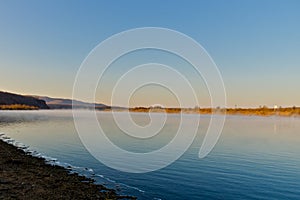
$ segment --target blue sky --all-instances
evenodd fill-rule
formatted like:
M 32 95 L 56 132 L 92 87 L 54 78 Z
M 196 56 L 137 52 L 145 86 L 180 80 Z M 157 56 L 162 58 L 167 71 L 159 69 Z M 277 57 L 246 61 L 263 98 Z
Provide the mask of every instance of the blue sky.
M 181 32 L 193 38 L 205 48 L 215 61 L 223 77 L 226 89 L 229 106 L 239 105 L 244 106 L 272 105 L 276 104 L 285 106 L 300 105 L 300 95 L 299 91 L 300 81 L 299 77 L 300 71 L 300 11 L 300 1 L 287 0 L 227 1 L 223 0 L 215 1 L 103 1 L 18 1 L 0 1 L 0 90 L 29 94 L 46 95 L 56 97 L 71 97 L 74 78 L 81 63 L 91 50 L 100 42 L 112 35 L 132 28 L 153 26 L 173 29 Z M 108 104 L 108 98 L 99 94 L 97 100 Z M 143 104 L 143 100 L 139 99 L 139 104 Z

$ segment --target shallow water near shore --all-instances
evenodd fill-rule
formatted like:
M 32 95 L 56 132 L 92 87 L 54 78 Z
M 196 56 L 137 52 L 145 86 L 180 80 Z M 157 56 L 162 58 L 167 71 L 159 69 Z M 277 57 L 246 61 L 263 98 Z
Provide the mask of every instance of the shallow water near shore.
M 198 154 L 204 135 L 209 123 L 210 116 L 201 116 L 199 131 L 195 140 L 191 146 L 182 157 L 172 164 L 160 170 L 143 174 L 134 174 L 117 171 L 102 164 L 89 153 L 81 142 L 75 128 L 71 111 L 0 111 L 0 132 L 28 146 L 30 150 L 38 152 L 43 155 L 55 158 L 57 163 L 94 178 L 97 182 L 119 190 L 119 193 L 137 196 L 140 199 L 300 199 L 300 119 L 291 117 L 227 116 L 223 132 L 217 144 L 211 153 L 205 159 L 199 159 Z M 180 114 L 168 114 L 165 127 L 159 135 L 143 142 L 129 138 L 120 131 L 113 122 L 111 113 L 97 112 L 97 116 L 112 142 L 125 149 L 135 152 L 146 152 L 158 149 L 166 144 L 175 135 L 180 119 Z M 132 113 L 133 120 L 142 125 L 149 123 L 149 116 L 145 113 Z M 190 114 L 191 118 L 196 117 Z M 161 114 L 155 114 L 154 117 Z

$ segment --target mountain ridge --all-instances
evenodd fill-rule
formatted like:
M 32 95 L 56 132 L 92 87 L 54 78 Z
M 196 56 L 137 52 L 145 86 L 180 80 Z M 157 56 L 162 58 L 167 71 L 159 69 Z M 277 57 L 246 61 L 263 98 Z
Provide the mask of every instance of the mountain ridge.
M 18 94 L 7 92 L 0 91 L 0 102 L 1 108 L 6 109 L 49 109 L 49 108 L 45 101 L 41 99 L 35 98 L 31 96 L 26 96 Z
M 111 108 L 111 107 L 104 104 L 98 103 L 90 103 L 82 101 L 69 99 L 65 98 L 55 98 L 46 96 L 30 95 L 23 95 L 4 91 L 0 91 L 0 109 L 5 110 L 21 110 L 44 109 L 73 109 L 71 108 L 80 109 L 92 109 L 94 108 L 98 110 L 102 110 Z
M 80 109 L 89 109 L 94 107 L 99 110 L 109 108 L 111 107 L 104 104 L 98 103 L 90 103 L 82 101 L 69 99 L 65 98 L 56 98 L 45 96 L 32 96 L 46 102 L 50 109 L 73 109 L 71 108 Z

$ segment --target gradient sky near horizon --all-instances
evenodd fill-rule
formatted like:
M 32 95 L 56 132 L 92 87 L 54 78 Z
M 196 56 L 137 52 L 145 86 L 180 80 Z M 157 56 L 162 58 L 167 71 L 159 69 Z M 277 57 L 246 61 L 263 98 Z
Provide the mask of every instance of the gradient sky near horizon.
M 129 29 L 141 27 L 163 27 L 179 31 L 191 37 L 201 44 L 209 53 L 217 65 L 223 77 L 227 94 L 228 106 L 238 105 L 243 107 L 265 105 L 300 106 L 300 94 L 299 90 L 300 82 L 300 0 L 249 0 L 241 1 L 237 0 L 187 1 L 161 1 L 157 0 L 149 1 L 65 1 L 12 0 L 0 2 L 0 90 L 24 94 L 45 95 L 53 97 L 71 98 L 72 94 L 72 89 L 75 76 L 83 60 L 96 45 L 112 35 Z M 136 105 L 149 105 L 147 93 L 141 91 L 140 97 L 136 97 Z M 109 98 L 103 93 L 97 96 L 97 101 L 110 104 Z M 160 100 L 158 96 L 158 104 L 168 104 L 167 96 Z M 160 93 L 160 89 L 151 88 L 151 91 Z

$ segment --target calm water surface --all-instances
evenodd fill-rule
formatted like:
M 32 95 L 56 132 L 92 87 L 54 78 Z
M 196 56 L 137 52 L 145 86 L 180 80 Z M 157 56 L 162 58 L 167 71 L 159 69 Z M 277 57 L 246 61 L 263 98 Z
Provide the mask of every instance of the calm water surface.
M 12 138 L 17 141 L 29 146 L 29 149 L 37 151 L 43 155 L 57 159 L 57 163 L 64 166 L 70 166 L 76 171 L 92 177 L 101 183 L 118 190 L 122 194 L 131 194 L 143 199 L 300 199 L 300 118 L 228 116 L 221 137 L 213 151 L 204 159 L 198 159 L 198 152 L 211 116 L 201 116 L 199 131 L 195 141 L 184 155 L 178 160 L 164 169 L 144 174 L 134 174 L 121 172 L 107 167 L 90 155 L 81 142 L 75 129 L 71 111 L 0 111 L 0 132 Z M 168 115 L 166 125 L 160 134 L 148 140 L 139 140 L 131 138 L 122 133 L 115 124 L 110 113 L 99 112 L 97 114 L 99 121 L 111 140 L 120 147 L 135 152 L 148 152 L 164 146 L 173 138 L 180 119 L 180 114 Z M 132 113 L 132 117 L 137 124 L 144 125 L 149 123 L 149 114 L 137 113 Z M 191 118 L 196 117 L 190 114 Z

